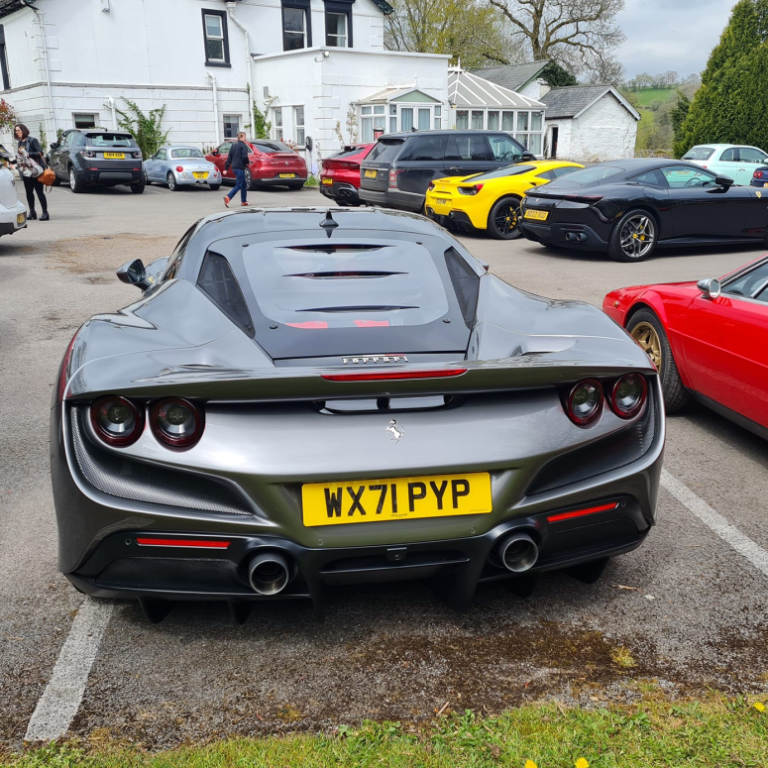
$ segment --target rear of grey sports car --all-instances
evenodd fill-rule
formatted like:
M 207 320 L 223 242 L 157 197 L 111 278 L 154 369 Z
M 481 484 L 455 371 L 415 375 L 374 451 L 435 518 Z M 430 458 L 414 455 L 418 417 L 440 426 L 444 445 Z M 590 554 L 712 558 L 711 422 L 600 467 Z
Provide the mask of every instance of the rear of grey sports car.
M 539 572 L 566 568 L 586 582 L 597 578 L 608 559 L 639 547 L 653 524 L 664 440 L 663 406 L 657 373 L 639 346 L 597 309 L 577 302 L 556 302 L 518 291 L 490 274 L 448 234 L 422 218 L 390 212 L 339 210 L 327 215 L 318 210 L 246 211 L 203 219 L 182 240 L 173 256 L 145 273 L 135 264 L 130 279 L 145 291 L 141 300 L 118 313 L 94 316 L 77 332 L 63 361 L 52 421 L 52 473 L 60 539 L 60 568 L 79 590 L 101 597 L 139 599 L 149 619 L 160 620 L 175 599 L 227 600 L 240 620 L 256 600 L 311 598 L 320 614 L 326 586 L 429 577 L 449 604 L 466 606 L 480 582 L 505 579 L 518 594 L 529 593 Z

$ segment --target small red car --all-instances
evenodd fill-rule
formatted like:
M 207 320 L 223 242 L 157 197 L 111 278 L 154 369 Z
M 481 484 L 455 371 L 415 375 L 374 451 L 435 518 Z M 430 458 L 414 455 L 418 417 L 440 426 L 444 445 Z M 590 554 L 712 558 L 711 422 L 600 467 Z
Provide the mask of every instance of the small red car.
M 676 412 L 693 398 L 758 435 L 768 439 L 768 256 L 764 256 L 720 279 L 625 288 L 608 293 L 603 302 L 604 311 L 627 330 L 648 355 L 660 371 L 667 413 Z
M 307 180 L 307 166 L 305 160 L 287 145 L 277 140 L 263 140 L 259 139 L 252 142 L 246 142 L 249 148 L 249 164 L 245 170 L 247 189 L 254 189 L 261 186 L 283 185 L 293 189 L 301 189 Z M 235 180 L 235 174 L 231 167 L 225 170 L 225 166 L 230 147 L 235 140 L 227 140 L 205 157 L 217 166 L 224 180 Z
M 358 206 L 362 204 L 359 197 L 360 177 L 360 164 L 367 156 L 373 147 L 375 143 L 366 143 L 347 146 L 340 152 L 322 161 L 322 171 L 320 181 L 320 192 L 325 196 L 332 199 L 340 205 L 345 206 Z

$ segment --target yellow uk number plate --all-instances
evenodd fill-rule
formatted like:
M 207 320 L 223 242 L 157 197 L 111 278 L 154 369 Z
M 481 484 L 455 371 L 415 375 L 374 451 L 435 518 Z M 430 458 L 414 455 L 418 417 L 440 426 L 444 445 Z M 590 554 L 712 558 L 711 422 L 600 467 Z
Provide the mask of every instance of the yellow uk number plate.
M 104 152 L 104 159 L 125 159 L 125 153 L 111 152 Z
M 281 178 L 295 178 L 296 174 L 294 173 L 282 173 L 278 175 Z
M 17 224 L 21 225 L 25 223 L 26 219 L 26 214 L 17 214 Z
M 376 178 L 377 176 L 377 171 L 375 170 L 366 170 L 364 174 L 366 178 Z
M 545 221 L 548 217 L 549 213 L 550 212 L 537 210 L 527 209 L 524 214 L 524 218 L 529 219 Z
M 329 185 L 329 186 L 333 184 L 333 179 L 329 178 L 323 178 L 322 180 L 322 184 L 325 185 Z
M 194 178 L 199 179 L 203 179 L 207 178 L 208 174 L 205 172 L 193 172 Z
M 470 473 L 470 474 L 371 480 L 356 480 L 347 482 L 306 484 L 302 486 L 303 523 L 309 527 L 316 526 L 409 519 L 484 514 L 492 512 L 491 482 L 489 473 Z
M 437 205 L 447 205 L 450 203 L 450 199 L 442 198 L 435 198 L 434 200 L 434 204 Z

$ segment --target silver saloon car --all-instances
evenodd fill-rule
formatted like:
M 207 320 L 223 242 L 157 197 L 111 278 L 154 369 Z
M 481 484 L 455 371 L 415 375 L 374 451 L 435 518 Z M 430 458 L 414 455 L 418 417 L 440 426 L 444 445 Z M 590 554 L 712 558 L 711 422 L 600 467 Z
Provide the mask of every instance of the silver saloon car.
M 59 525 L 59 568 L 79 590 L 99 598 L 138 599 L 148 619 L 159 621 L 177 600 L 225 600 L 240 621 L 256 601 L 306 598 L 322 616 L 327 586 L 429 578 L 440 597 L 456 608 L 468 605 L 478 585 L 505 579 L 515 594 L 529 595 L 540 572 L 562 569 L 584 582 L 596 581 L 609 559 L 640 547 L 654 524 L 665 431 L 659 375 L 648 357 L 627 333 L 597 308 L 581 302 L 548 299 L 516 289 L 492 274 L 444 229 L 419 216 L 378 209 L 282 209 L 225 211 L 202 219 L 184 235 L 173 254 L 145 267 L 139 259 L 120 268 L 118 277 L 142 291 L 136 302 L 119 311 L 94 315 L 79 329 L 65 353 L 54 398 L 51 441 L 53 493 Z
M 148 184 L 155 183 L 166 185 L 172 191 L 176 191 L 183 186 L 206 186 L 213 191 L 220 189 L 222 181 L 221 175 L 217 167 L 206 159 L 201 151 L 193 146 L 162 146 L 153 156 L 145 161 L 146 180 Z

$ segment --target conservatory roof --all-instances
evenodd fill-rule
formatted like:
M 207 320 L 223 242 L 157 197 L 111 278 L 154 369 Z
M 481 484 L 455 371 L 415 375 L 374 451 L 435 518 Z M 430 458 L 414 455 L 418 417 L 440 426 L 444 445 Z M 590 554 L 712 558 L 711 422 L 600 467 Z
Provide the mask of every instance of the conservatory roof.
M 545 104 L 493 83 L 467 71 L 452 67 L 449 71 L 448 83 L 449 99 L 453 105 L 459 108 L 469 107 L 484 108 L 545 110 Z
M 391 86 L 377 92 L 367 97 L 358 100 L 357 104 L 372 104 L 376 103 L 383 104 L 393 102 L 412 102 L 435 103 L 440 104 L 439 100 L 417 89 L 416 85 L 398 86 Z

